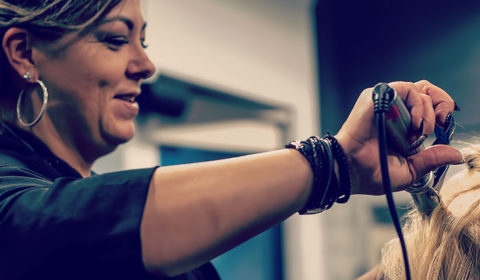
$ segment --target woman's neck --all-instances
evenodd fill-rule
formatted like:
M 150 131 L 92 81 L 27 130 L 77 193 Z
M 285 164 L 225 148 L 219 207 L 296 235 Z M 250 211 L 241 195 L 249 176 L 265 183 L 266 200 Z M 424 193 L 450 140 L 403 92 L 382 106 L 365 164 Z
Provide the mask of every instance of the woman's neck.
M 67 163 L 78 172 L 79 172 L 82 177 L 88 177 L 91 175 L 91 171 L 94 161 L 98 158 L 90 159 L 85 157 L 70 139 L 67 135 L 61 135 L 59 132 L 48 119 L 44 115 L 44 119 L 37 124 L 32 128 L 27 128 L 17 124 L 17 126 L 33 134 L 38 138 L 50 149 L 53 154 Z

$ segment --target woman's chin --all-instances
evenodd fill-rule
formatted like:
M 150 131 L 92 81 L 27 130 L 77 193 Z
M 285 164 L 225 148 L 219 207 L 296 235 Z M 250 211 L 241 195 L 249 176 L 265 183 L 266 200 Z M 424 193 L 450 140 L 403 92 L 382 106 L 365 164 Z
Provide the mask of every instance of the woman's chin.
M 116 146 L 124 143 L 130 140 L 134 137 L 135 133 L 135 126 L 133 122 L 133 121 L 129 123 L 124 123 L 111 128 L 103 133 L 104 138 L 109 145 L 111 145 Z

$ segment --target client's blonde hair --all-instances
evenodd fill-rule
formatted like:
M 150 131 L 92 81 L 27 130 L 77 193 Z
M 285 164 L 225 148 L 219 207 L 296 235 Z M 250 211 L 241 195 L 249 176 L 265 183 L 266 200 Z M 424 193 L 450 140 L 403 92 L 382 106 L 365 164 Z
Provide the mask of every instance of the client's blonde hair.
M 480 279 L 480 153 L 480 146 L 472 147 L 464 153 L 467 168 L 447 181 L 441 192 L 442 202 L 428 219 L 416 210 L 409 213 L 403 230 L 406 241 L 412 279 L 446 279 L 450 280 L 463 279 Z M 394 239 L 387 244 L 382 251 L 382 261 L 377 279 L 393 280 L 406 279 L 402 254 L 398 239 Z

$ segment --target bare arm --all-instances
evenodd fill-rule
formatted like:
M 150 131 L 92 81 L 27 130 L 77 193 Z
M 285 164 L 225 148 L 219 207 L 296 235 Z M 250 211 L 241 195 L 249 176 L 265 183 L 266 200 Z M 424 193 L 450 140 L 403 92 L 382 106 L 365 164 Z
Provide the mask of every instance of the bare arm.
M 304 206 L 311 191 L 312 179 L 312 172 L 309 164 L 301 154 L 294 150 L 281 150 L 272 152 L 219 161 L 162 168 L 155 171 L 151 182 L 141 226 L 141 233 L 143 260 L 147 269 L 160 275 L 175 275 L 189 270 L 209 260 L 283 220 Z M 379 174 L 378 145 L 376 136 L 371 89 L 367 89 L 360 96 L 349 117 L 336 136 L 348 159 L 352 178 L 351 193 L 381 194 L 383 190 Z M 445 115 L 453 111 L 454 102 L 446 92 L 424 80 L 417 83 L 396 82 L 391 84 L 405 101 L 412 115 L 412 122 L 420 133 L 427 135 L 433 132 L 436 118 L 443 122 Z M 452 147 L 437 145 L 406 158 L 394 153 L 389 154 L 390 177 L 395 190 L 401 190 L 429 171 L 446 164 L 462 163 L 461 153 Z
M 175 275 L 189 270 L 209 260 L 285 219 L 303 207 L 307 200 L 311 189 L 312 173 L 308 163 L 301 154 L 294 150 L 280 150 L 272 152 L 219 161 L 159 168 L 154 173 L 150 186 L 141 227 L 141 234 L 143 261 L 148 270 L 161 275 Z

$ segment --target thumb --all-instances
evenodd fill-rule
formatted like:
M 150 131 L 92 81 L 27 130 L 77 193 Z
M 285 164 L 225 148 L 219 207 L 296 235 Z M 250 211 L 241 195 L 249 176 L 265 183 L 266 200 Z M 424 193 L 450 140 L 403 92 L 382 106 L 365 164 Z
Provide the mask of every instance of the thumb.
M 410 169 L 412 173 L 413 177 L 413 181 L 415 181 L 429 172 L 445 165 L 454 164 L 460 164 L 464 163 L 463 157 L 460 151 L 453 147 L 446 145 L 434 145 L 408 158 L 409 162 Z

